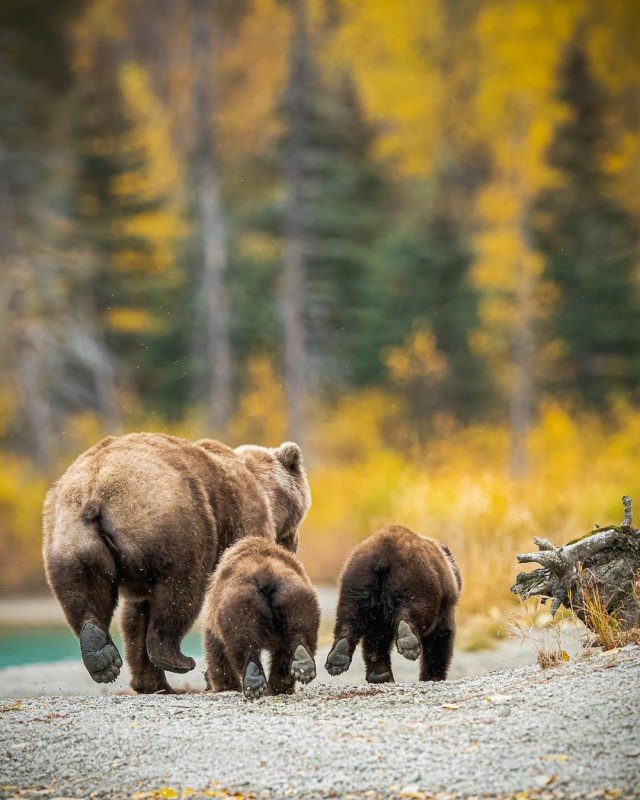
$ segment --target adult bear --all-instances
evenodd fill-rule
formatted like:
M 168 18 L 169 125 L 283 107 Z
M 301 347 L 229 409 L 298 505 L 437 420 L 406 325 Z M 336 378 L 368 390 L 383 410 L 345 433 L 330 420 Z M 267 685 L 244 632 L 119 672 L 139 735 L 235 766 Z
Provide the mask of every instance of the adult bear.
M 121 624 L 126 656 L 132 674 L 131 687 L 138 693 L 172 692 L 163 671 L 188 672 L 196 663 L 180 651 L 180 642 L 200 612 L 208 578 L 225 548 L 246 536 L 262 536 L 296 552 L 300 525 L 310 505 L 310 493 L 299 447 L 290 441 L 272 449 L 249 445 L 232 449 L 214 440 L 190 441 L 168 435 L 141 433 L 106 438 L 78 457 L 46 495 L 43 513 L 43 554 L 48 581 L 80 643 L 83 662 L 95 682 L 112 682 L 118 675 L 123 662 L 109 635 L 109 626 L 119 597 L 123 602 Z

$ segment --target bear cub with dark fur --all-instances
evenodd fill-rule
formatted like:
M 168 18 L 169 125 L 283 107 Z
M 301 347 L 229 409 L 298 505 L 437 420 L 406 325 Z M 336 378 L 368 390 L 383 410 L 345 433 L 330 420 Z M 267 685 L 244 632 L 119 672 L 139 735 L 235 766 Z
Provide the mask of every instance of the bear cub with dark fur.
M 257 538 L 247 538 L 227 550 L 212 577 L 205 601 L 203 629 L 207 671 L 205 675 L 208 687 L 215 691 L 242 691 L 247 698 L 255 699 L 266 693 L 273 694 L 292 693 L 296 679 L 306 685 L 316 676 L 316 670 L 313 658 L 316 652 L 320 614 L 317 594 L 299 560 L 275 542 Z M 267 681 L 261 659 L 263 648 L 271 653 L 270 675 Z
M 390 651 L 394 639 L 399 653 L 412 661 L 421 656 L 419 679 L 425 681 L 437 681 L 446 679 L 452 655 L 455 633 L 455 608 L 462 587 L 460 573 L 448 548 L 435 540 L 422 537 L 401 526 L 390 526 L 377 532 L 353 550 L 342 572 L 333 646 L 327 658 L 326 669 L 332 675 L 337 675 L 349 669 L 354 650 L 361 639 L 368 683 L 393 682 Z

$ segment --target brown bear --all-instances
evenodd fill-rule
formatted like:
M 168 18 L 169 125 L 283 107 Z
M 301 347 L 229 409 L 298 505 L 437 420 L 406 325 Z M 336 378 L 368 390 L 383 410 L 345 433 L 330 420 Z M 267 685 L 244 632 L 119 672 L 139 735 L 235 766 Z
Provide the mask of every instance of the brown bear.
M 423 681 L 438 681 L 446 678 L 452 655 L 455 633 L 455 608 L 461 589 L 461 575 L 447 546 L 433 540 L 421 537 L 403 526 L 391 526 L 382 529 L 357 546 L 352 552 L 342 572 L 333 645 L 326 662 L 326 669 L 333 676 L 348 670 L 356 645 L 362 640 L 367 682 L 376 683 L 393 682 L 393 676 L 390 658 L 390 650 L 394 637 L 398 653 L 414 661 L 422 654 L 419 677 Z
M 227 550 L 212 577 L 205 601 L 203 627 L 207 685 L 214 691 L 242 691 L 247 698 L 256 699 L 267 691 L 271 694 L 293 693 L 295 681 L 307 684 L 317 675 L 313 658 L 316 652 L 320 614 L 317 594 L 299 560 L 292 554 L 273 542 L 263 538 L 247 538 Z M 268 682 L 261 661 L 261 652 L 264 648 L 272 654 Z
M 310 493 L 300 451 L 294 442 L 272 449 L 248 445 L 232 449 L 211 439 L 194 442 L 163 434 L 142 433 L 104 439 L 79 457 L 48 492 L 43 513 L 43 553 L 48 582 L 63 608 L 67 620 L 79 639 L 84 664 L 95 682 L 112 682 L 123 664 L 108 630 L 118 599 L 122 601 L 121 627 L 134 690 L 141 693 L 171 692 L 163 671 L 185 672 L 194 668 L 195 662 L 180 651 L 181 641 L 200 611 L 208 578 L 225 548 L 246 536 L 263 537 L 296 551 L 299 526 L 310 505 Z

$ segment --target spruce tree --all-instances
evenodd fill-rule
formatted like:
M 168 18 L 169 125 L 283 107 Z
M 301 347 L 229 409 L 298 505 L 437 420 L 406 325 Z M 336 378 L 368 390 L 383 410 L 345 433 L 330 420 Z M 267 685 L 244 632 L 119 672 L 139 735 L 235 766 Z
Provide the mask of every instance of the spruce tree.
M 136 226 L 136 222 L 149 212 L 158 209 L 162 198 L 147 196 L 139 191 L 146 156 L 132 145 L 132 125 L 119 84 L 119 60 L 114 44 L 106 37 L 95 44 L 91 62 L 77 78 L 73 139 L 76 162 L 75 179 L 71 200 L 73 245 L 86 255 L 87 268 L 79 278 L 75 289 L 80 302 L 86 303 L 88 316 L 96 316 L 108 350 L 119 364 L 124 383 L 152 407 L 170 415 L 177 413 L 188 398 L 184 379 L 185 363 L 191 342 L 190 306 L 185 280 L 177 284 L 156 268 L 152 243 L 145 237 L 144 225 Z
M 379 380 L 383 375 L 385 348 L 402 345 L 416 327 L 427 327 L 434 335 L 438 351 L 446 358 L 447 370 L 441 389 L 441 398 L 431 398 L 430 405 L 453 411 L 461 417 L 472 416 L 484 409 L 490 389 L 486 372 L 480 357 L 471 349 L 470 338 L 478 323 L 478 294 L 469 277 L 473 258 L 467 226 L 460 220 L 450 196 L 449 176 L 442 170 L 429 187 L 416 187 L 408 205 L 414 209 L 413 213 L 394 222 L 377 255 L 368 313 L 367 338 L 370 348 L 380 354 L 375 365 L 372 356 L 366 361 L 373 366 L 369 374 L 369 380 Z
M 365 323 L 366 305 L 371 289 L 369 285 L 374 250 L 381 233 L 383 217 L 384 179 L 380 168 L 372 158 L 374 131 L 363 116 L 354 85 L 345 77 L 332 88 L 317 82 L 311 94 L 308 118 L 308 138 L 309 156 L 306 168 L 306 183 L 308 190 L 306 215 L 309 222 L 311 250 L 308 255 L 306 280 L 308 296 L 306 315 L 312 362 L 322 367 L 321 384 L 347 386 L 362 383 L 368 367 L 363 361 L 363 338 L 367 335 Z
M 346 75 L 330 81 L 311 63 L 307 91 L 304 96 L 304 133 L 300 167 L 302 239 L 304 243 L 304 283 L 303 311 L 310 389 L 324 391 L 366 383 L 380 355 L 369 347 L 367 306 L 371 291 L 371 271 L 376 245 L 382 232 L 385 181 L 383 171 L 371 155 L 376 133 L 363 115 L 353 83 Z M 244 355 L 262 346 L 273 350 L 282 337 L 274 298 L 281 266 L 275 248 L 258 263 L 255 256 L 242 256 L 232 247 L 232 283 L 236 328 L 234 335 L 239 349 Z M 243 208 L 235 223 L 245 231 L 256 230 L 266 242 L 281 242 L 280 253 L 285 248 L 285 211 L 280 181 L 284 171 L 289 141 L 285 134 L 271 154 L 250 169 L 257 189 L 251 205 Z M 280 112 L 285 123 L 290 112 L 286 96 Z
M 577 393 L 589 404 L 600 405 L 611 391 L 635 391 L 640 381 L 640 307 L 636 277 L 638 232 L 631 218 L 611 195 L 610 180 L 605 169 L 605 159 L 610 143 L 607 133 L 607 100 L 603 86 L 594 77 L 584 45 L 577 38 L 568 46 L 558 73 L 558 96 L 566 108 L 566 118 L 558 127 L 548 153 L 549 162 L 559 174 L 557 184 L 541 193 L 533 209 L 531 226 L 533 241 L 546 260 L 546 273 L 560 292 L 554 316 L 555 333 L 561 341 L 563 350 L 557 374 L 551 382 L 553 388 Z

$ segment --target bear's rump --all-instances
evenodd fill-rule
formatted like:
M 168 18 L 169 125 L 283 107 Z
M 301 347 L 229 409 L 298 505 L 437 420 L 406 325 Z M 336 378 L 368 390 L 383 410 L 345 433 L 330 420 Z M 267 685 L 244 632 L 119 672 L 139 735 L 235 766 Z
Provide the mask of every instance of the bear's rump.
M 131 582 L 134 595 L 138 594 L 136 585 L 162 578 L 165 574 L 212 568 L 216 553 L 215 521 L 200 483 L 186 472 L 182 473 L 149 451 L 114 449 L 109 448 L 97 458 L 72 465 L 57 486 L 48 540 L 48 550 L 73 553 L 78 557 L 91 550 L 108 549 L 115 559 L 120 579 Z

